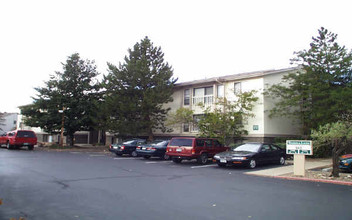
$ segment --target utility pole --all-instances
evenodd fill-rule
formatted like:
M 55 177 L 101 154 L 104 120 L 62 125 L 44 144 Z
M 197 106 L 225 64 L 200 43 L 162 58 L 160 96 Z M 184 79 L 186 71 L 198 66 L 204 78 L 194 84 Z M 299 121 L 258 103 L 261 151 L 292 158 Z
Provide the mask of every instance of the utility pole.
M 65 108 L 63 106 L 62 110 L 59 110 L 59 113 L 62 113 L 62 122 L 61 129 L 60 142 L 60 146 L 63 147 L 63 142 L 64 134 L 63 136 L 64 132 L 64 112 Z

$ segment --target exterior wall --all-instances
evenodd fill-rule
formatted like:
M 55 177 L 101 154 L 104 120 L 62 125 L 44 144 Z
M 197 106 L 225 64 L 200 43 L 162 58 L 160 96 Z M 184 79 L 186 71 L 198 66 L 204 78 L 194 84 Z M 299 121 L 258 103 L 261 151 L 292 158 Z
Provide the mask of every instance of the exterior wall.
M 252 111 L 254 117 L 250 117 L 246 120 L 242 123 L 244 123 L 244 127 L 248 132 L 248 137 L 262 137 L 264 134 L 264 117 L 263 110 L 264 112 L 263 97 L 262 93 L 263 91 L 263 78 L 251 78 L 253 79 L 248 79 L 236 81 L 233 81 L 227 82 L 225 87 L 226 91 L 226 97 L 231 101 L 236 101 L 236 98 L 234 90 L 234 83 L 236 83 L 240 82 L 241 84 L 241 88 L 242 92 L 248 92 L 253 90 L 257 90 L 256 96 L 258 97 L 258 101 L 256 102 Z
M 17 129 L 18 115 L 18 113 L 4 113 L 3 121 L 2 121 L 0 126 L 1 132 L 6 132 L 11 131 Z
M 299 121 L 292 118 L 282 117 L 277 117 L 277 116 L 270 118 L 269 116 L 270 112 L 268 111 L 274 107 L 277 100 L 268 97 L 264 97 L 264 115 L 265 133 L 264 133 L 266 137 L 278 137 L 283 136 L 281 137 L 297 136 L 301 134 L 300 125 Z M 264 77 L 264 81 L 265 89 L 272 85 L 279 83 L 283 83 L 282 78 L 288 72 L 284 72 L 286 73 L 272 75 L 268 75 Z

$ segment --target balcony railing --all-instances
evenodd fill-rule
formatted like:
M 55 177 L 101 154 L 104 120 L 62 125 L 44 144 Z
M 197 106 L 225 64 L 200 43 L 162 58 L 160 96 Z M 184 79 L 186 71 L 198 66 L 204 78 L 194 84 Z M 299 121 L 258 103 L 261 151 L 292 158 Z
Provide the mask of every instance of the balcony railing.
M 213 104 L 213 100 L 214 101 L 213 95 L 207 95 L 203 96 L 199 96 L 193 97 L 193 105 L 195 105 L 202 104 L 206 106 L 209 105 Z

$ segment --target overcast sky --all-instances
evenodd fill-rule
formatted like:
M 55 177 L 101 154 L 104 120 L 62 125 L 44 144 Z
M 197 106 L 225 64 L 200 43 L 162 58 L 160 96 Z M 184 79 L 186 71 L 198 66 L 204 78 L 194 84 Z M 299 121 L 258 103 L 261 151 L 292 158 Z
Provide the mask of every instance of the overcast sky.
M 290 60 L 293 56 L 293 52 L 308 48 L 312 36 L 316 36 L 319 28 L 323 26 L 338 35 L 339 45 L 345 45 L 348 49 L 352 48 L 351 8 L 352 0 L 296 0 L 292 1 L 256 0 L 219 0 L 213 1 L 199 0 L 130 0 L 126 1 L 110 0 L 0 0 L 0 11 L 1 28 L 0 37 L 1 81 L 0 88 L 1 96 L 0 112 L 19 112 L 18 106 L 32 103 L 31 96 L 35 95 L 34 87 L 42 86 L 55 71 L 62 71 L 62 63 L 72 54 L 78 52 L 83 59 L 95 60 L 100 74 L 107 74 L 107 62 L 118 65 L 127 54 L 127 50 L 147 35 L 156 46 L 160 46 L 165 55 L 165 60 L 174 68 L 174 75 L 181 82 L 212 77 L 246 72 L 290 67 Z

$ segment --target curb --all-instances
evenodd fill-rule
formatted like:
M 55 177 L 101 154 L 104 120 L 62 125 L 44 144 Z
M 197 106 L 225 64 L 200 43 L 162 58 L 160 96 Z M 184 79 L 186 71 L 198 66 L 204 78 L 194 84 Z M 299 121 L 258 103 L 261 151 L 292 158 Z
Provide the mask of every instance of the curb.
M 352 182 L 343 181 L 335 180 L 329 180 L 319 179 L 315 179 L 300 177 L 296 177 L 278 176 L 270 176 L 254 174 L 246 174 L 249 175 L 265 177 L 280 179 L 292 180 L 301 181 L 317 182 L 324 183 L 328 183 L 332 184 L 343 185 L 352 186 Z

